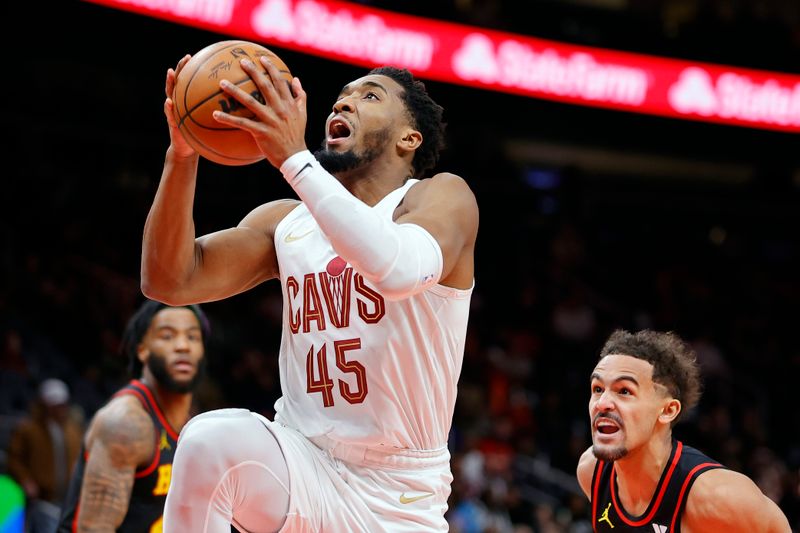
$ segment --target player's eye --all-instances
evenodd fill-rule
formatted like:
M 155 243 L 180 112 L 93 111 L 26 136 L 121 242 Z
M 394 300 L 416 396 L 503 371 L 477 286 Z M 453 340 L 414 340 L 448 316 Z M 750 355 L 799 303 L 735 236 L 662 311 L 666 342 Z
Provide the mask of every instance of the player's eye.
M 366 99 L 379 99 L 378 95 L 374 92 L 370 91 L 371 92 L 367 92 L 364 97 Z
M 602 393 L 602 387 L 596 385 L 592 387 L 592 392 L 596 394 L 598 394 Z

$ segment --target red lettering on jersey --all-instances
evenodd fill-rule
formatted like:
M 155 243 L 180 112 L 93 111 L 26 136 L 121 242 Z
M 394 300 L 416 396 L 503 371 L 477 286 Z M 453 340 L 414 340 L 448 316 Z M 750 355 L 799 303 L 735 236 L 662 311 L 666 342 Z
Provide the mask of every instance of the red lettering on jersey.
M 360 339 L 351 339 L 334 342 L 334 346 L 336 354 L 336 364 L 339 369 L 346 373 L 351 373 L 355 374 L 356 380 L 356 387 L 354 391 L 349 384 L 341 379 L 338 380 L 340 395 L 351 404 L 363 403 L 368 391 L 365 367 L 356 360 L 346 361 L 345 352 L 352 350 L 356 350 L 361 348 L 361 343 Z
M 366 324 L 373 324 L 379 322 L 385 314 L 385 300 L 379 293 L 367 286 L 363 278 L 360 274 L 356 273 L 354 287 L 356 292 L 363 296 L 373 304 L 371 312 L 367 302 L 359 298 L 357 300 L 358 314 Z
M 349 326 L 349 322 L 351 293 L 352 267 L 347 267 L 341 273 L 333 276 L 326 272 L 319 273 L 319 279 L 327 309 L 330 321 L 335 328 L 344 328 Z
M 310 322 L 313 320 L 317 321 L 317 330 L 322 331 L 326 329 L 325 319 L 319 295 L 316 284 L 316 279 L 314 274 L 306 274 L 304 278 L 303 303 L 303 332 L 307 334 L 310 330 Z
M 317 321 L 317 331 L 324 331 L 326 327 L 326 315 L 333 327 L 338 329 L 350 327 L 350 310 L 354 290 L 357 303 L 358 316 L 367 324 L 377 324 L 386 314 L 385 300 L 379 293 L 367 285 L 363 277 L 348 266 L 335 273 L 331 273 L 330 269 L 316 274 L 311 273 L 303 275 L 303 286 L 301 292 L 298 278 L 289 275 L 286 280 L 286 302 L 288 310 L 288 321 L 291 334 L 300 333 L 301 326 L 304 333 L 311 332 L 311 321 Z
M 294 334 L 298 333 L 301 324 L 299 308 L 295 313 L 291 302 L 296 298 L 299 292 L 299 283 L 293 276 L 289 276 L 286 281 L 287 293 L 287 302 L 289 314 L 289 324 L 291 332 Z
M 316 368 L 318 368 L 319 378 L 315 377 L 314 366 L 314 348 L 312 345 L 307 354 L 306 368 L 307 374 L 307 393 L 321 392 L 323 396 L 323 403 L 324 407 L 329 407 L 334 405 L 332 390 L 334 384 L 328 373 L 326 353 L 326 345 L 323 344 L 322 348 L 316 353 Z

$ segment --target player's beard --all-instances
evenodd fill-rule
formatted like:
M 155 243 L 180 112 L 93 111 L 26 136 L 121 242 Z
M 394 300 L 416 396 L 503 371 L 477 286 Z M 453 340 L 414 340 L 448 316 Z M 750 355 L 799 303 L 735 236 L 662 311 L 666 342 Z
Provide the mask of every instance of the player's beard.
M 358 153 L 353 149 L 343 152 L 337 152 L 326 149 L 324 140 L 321 148 L 314 153 L 315 156 L 323 168 L 332 174 L 354 170 L 361 168 L 375 160 L 383 152 L 389 139 L 390 130 L 388 127 L 380 130 L 367 133 L 364 139 L 364 148 L 362 152 Z
M 147 367 L 153 375 L 158 383 L 168 391 L 181 394 L 186 394 L 192 392 L 197 386 L 203 377 L 205 369 L 205 358 L 201 359 L 198 363 L 195 375 L 189 381 L 176 381 L 169 373 L 167 367 L 166 358 L 155 353 L 151 353 L 146 363 Z
M 592 452 L 597 459 L 608 462 L 613 462 L 621 459 L 627 455 L 629 451 L 624 445 L 606 449 L 600 449 L 595 445 L 593 445 Z

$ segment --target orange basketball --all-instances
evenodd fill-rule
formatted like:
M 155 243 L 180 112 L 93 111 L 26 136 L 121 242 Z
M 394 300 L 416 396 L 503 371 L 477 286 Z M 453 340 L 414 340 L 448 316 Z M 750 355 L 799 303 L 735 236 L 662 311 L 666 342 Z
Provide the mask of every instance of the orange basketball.
M 247 165 L 263 159 L 263 155 L 248 132 L 221 124 L 213 118 L 212 113 L 216 110 L 243 117 L 253 118 L 253 114 L 236 100 L 222 91 L 219 86 L 220 80 L 225 79 L 263 101 L 260 92 L 248 74 L 241 68 L 240 59 L 247 58 L 261 66 L 260 57 L 265 56 L 275 65 L 285 80 L 290 83 L 293 76 L 284 62 L 274 53 L 261 45 L 241 40 L 231 40 L 214 43 L 202 49 L 192 57 L 178 74 L 174 92 L 174 110 L 176 121 L 183 136 L 192 147 L 205 158 L 223 165 Z

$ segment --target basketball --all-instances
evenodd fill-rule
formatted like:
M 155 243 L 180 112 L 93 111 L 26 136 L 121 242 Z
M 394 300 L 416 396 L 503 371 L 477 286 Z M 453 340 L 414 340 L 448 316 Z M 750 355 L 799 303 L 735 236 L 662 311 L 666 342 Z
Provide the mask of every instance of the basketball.
M 194 54 L 177 76 L 173 98 L 176 123 L 187 142 L 204 158 L 223 165 L 245 165 L 257 162 L 265 158 L 248 132 L 219 123 L 211 116 L 215 110 L 252 119 L 254 114 L 232 97 L 221 90 L 218 83 L 224 78 L 263 101 L 261 94 L 249 75 L 241 68 L 240 60 L 246 57 L 261 67 L 260 56 L 266 56 L 287 82 L 291 83 L 292 75 L 284 62 L 273 52 L 259 44 L 240 40 L 229 40 L 211 44 Z

